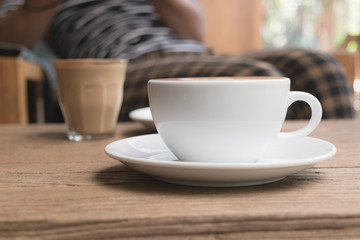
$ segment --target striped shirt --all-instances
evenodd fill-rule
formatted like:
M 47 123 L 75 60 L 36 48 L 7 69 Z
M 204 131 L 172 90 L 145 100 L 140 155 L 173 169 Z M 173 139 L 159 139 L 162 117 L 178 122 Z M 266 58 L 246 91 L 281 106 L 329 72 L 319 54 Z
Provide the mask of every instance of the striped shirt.
M 161 22 L 159 16 L 156 12 L 154 7 L 145 0 L 65 0 L 50 26 L 50 31 L 53 36 L 53 44 L 60 57 L 67 58 L 121 58 L 132 59 L 148 53 L 160 51 L 167 52 L 203 52 L 208 51 L 208 48 L 198 41 L 181 38 L 173 32 Z M 2 0 L 5 2 L 22 2 L 18 0 Z
M 7 12 L 15 10 L 18 6 L 24 4 L 25 0 L 3 0 L 0 5 L 0 18 L 3 17 L 7 14 Z

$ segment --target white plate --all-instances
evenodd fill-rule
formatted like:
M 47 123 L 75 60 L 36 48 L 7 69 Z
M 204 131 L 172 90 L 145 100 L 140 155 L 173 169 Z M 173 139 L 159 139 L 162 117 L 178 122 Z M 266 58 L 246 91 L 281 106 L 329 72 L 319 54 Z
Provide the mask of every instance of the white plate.
M 144 125 L 147 129 L 154 131 L 157 131 L 153 121 L 151 112 L 149 107 L 144 107 L 146 108 L 142 108 L 131 111 L 129 114 L 130 119 L 139 122 Z
M 106 146 L 105 151 L 109 156 L 122 162 L 131 168 L 150 175 L 160 180 L 172 183 L 187 185 L 219 187 L 228 186 L 244 186 L 262 184 L 268 183 L 280 180 L 292 174 L 308 168 L 321 161 L 331 158 L 336 152 L 336 147 L 332 144 L 328 142 L 317 138 L 305 137 L 297 140 L 276 142 L 271 145 L 268 150 L 261 159 L 254 163 L 219 163 L 187 162 L 178 160 L 166 146 L 158 134 L 152 134 L 133 137 L 113 142 Z

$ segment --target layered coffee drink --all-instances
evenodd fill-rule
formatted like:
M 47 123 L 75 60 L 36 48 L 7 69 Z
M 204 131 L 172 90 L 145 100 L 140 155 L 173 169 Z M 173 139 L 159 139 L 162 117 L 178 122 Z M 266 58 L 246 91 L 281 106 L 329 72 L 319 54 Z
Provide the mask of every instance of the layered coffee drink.
M 123 96 L 123 88 L 127 64 L 127 60 L 109 59 L 68 59 L 66 60 L 58 60 L 54 62 L 58 78 L 58 95 L 62 110 L 68 129 L 68 136 L 70 140 L 78 141 L 112 136 L 115 131 L 118 115 L 121 107 Z

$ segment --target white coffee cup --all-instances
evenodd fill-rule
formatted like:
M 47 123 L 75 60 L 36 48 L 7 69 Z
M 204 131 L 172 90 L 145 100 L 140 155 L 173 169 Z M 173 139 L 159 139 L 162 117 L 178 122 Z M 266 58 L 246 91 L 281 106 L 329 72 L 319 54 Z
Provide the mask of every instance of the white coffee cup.
M 148 86 L 150 107 L 154 122 L 161 137 L 170 150 L 181 160 L 185 161 L 206 162 L 255 162 L 266 149 L 269 144 L 279 138 L 288 139 L 300 138 L 308 135 L 315 129 L 321 120 L 322 114 L 322 109 L 318 100 L 310 94 L 304 92 L 290 91 L 290 79 L 283 77 L 210 77 L 204 78 L 154 79 L 149 81 Z M 285 119 L 288 107 L 295 101 L 304 101 L 311 106 L 312 115 L 307 125 L 301 129 L 291 132 L 280 132 Z

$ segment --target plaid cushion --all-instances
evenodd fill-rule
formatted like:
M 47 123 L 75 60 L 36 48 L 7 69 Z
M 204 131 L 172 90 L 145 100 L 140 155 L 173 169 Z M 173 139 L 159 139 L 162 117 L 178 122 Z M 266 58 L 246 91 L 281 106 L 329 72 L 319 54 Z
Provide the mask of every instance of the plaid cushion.
M 279 50 L 251 52 L 240 56 L 216 55 L 209 53 L 170 53 L 156 52 L 135 59 L 130 61 L 126 77 L 124 99 L 120 115 L 118 120 L 128 120 L 128 113 L 132 110 L 139 108 L 148 106 L 147 83 L 149 79 L 158 78 L 189 77 L 224 76 L 288 76 L 292 81 L 291 86 L 292 90 L 309 92 L 318 98 L 323 107 L 323 118 L 351 118 L 355 117 L 355 113 L 352 102 L 352 92 L 345 75 L 344 71 L 339 63 L 335 59 L 328 55 L 323 53 L 307 50 L 297 49 L 288 49 L 286 50 Z M 297 102 L 290 107 L 287 118 L 294 119 L 309 118 L 311 114 L 310 109 L 305 103 Z
M 292 90 L 309 92 L 319 99 L 323 108 L 323 118 L 351 118 L 355 117 L 355 111 L 353 105 L 353 92 L 342 66 L 338 61 L 329 54 L 313 50 L 293 49 L 285 49 L 281 50 L 273 50 L 269 51 L 253 52 L 244 56 L 265 61 L 270 63 L 280 70 L 286 76 L 292 80 L 291 85 Z M 291 111 L 292 118 L 308 118 L 310 115 L 310 109 L 305 103 L 297 102 L 289 110 L 289 116 Z

